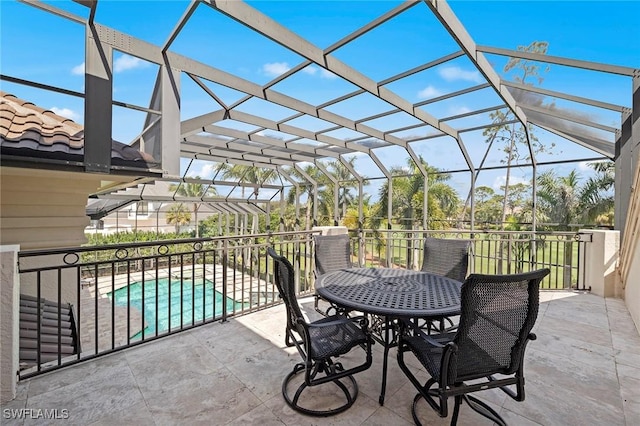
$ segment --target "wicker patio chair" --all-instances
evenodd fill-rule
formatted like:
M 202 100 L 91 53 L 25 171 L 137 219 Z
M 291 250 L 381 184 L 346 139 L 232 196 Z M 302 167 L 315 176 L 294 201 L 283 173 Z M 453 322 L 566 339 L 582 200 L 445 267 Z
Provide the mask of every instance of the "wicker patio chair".
M 296 411 L 312 416 L 330 416 L 344 411 L 353 405 L 358 395 L 358 387 L 353 375 L 369 368 L 372 362 L 371 338 L 367 331 L 367 325 L 365 317 L 349 318 L 343 315 L 333 315 L 314 322 L 308 322 L 303 315 L 297 301 L 294 286 L 294 271 L 290 262 L 283 256 L 278 255 L 271 247 L 266 250 L 274 261 L 274 272 L 276 285 L 286 307 L 287 319 L 285 342 L 287 346 L 295 346 L 302 359 L 285 378 L 282 385 L 282 392 L 287 404 Z M 303 407 L 300 398 L 306 388 L 333 382 L 337 389 L 327 389 L 334 395 L 339 388 L 344 395 L 344 404 L 326 409 Z M 336 358 L 349 352 L 356 347 L 358 351 L 364 349 L 364 361 L 347 369 Z M 296 389 L 293 399 L 288 392 L 289 383 L 304 371 L 304 382 Z
M 314 274 L 316 278 L 323 274 L 352 267 L 349 235 L 345 234 L 339 235 L 313 235 L 314 245 L 314 257 L 315 265 Z M 316 294 L 315 296 L 314 305 L 315 310 L 325 316 L 329 315 L 333 312 L 336 313 L 342 309 L 334 305 L 325 310 L 319 308 L 320 297 Z
M 424 243 L 424 251 L 421 271 L 432 273 L 450 278 L 460 282 L 464 282 L 467 275 L 469 259 L 469 252 L 471 245 L 471 241 L 459 239 L 443 239 L 430 237 L 426 237 Z M 424 325 L 429 332 L 434 329 L 440 332 L 449 331 L 453 331 L 455 327 L 452 317 L 443 317 L 427 320 Z
M 461 303 L 462 309 L 459 326 L 455 333 L 447 333 L 431 336 L 412 323 L 402 322 L 398 350 L 398 361 L 401 368 L 419 392 L 412 401 L 412 417 L 417 425 L 421 424 L 416 413 L 416 404 L 423 398 L 442 417 L 448 417 L 448 398 L 453 396 L 455 403 L 451 424 L 456 425 L 462 401 L 466 402 L 475 411 L 501 425 L 506 425 L 498 413 L 470 393 L 498 387 L 517 402 L 525 399 L 523 365 L 526 346 L 529 340 L 535 340 L 536 336 L 531 331 L 537 318 L 539 302 L 539 285 L 542 279 L 549 274 L 549 269 L 542 269 L 537 271 L 511 275 L 489 275 L 471 274 L 462 286 Z M 410 370 L 409 364 L 405 362 L 405 352 L 413 353 L 431 377 L 423 386 Z M 515 391 L 507 387 L 515 384 Z

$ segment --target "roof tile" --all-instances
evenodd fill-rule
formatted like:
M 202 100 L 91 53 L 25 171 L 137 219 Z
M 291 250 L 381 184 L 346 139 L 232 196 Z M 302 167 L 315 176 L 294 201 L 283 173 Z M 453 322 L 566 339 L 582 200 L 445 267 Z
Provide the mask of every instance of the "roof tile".
M 24 157 L 35 157 L 76 161 L 82 161 L 84 153 L 84 135 L 83 126 L 66 117 L 61 116 L 50 110 L 45 109 L 7 93 L 0 91 L 0 136 L 3 155 L 18 155 Z M 130 146 L 113 140 L 112 145 L 112 161 L 120 165 L 154 168 L 160 166 L 153 157 Z

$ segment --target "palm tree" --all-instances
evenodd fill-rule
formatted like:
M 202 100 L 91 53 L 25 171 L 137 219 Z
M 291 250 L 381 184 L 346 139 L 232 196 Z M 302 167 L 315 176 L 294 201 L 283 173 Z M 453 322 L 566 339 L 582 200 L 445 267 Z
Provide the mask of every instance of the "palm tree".
M 328 171 L 330 171 L 338 182 L 339 186 L 339 193 L 338 206 L 343 218 L 346 214 L 347 208 L 356 202 L 356 199 L 351 192 L 353 190 L 357 190 L 358 184 L 347 167 L 341 162 L 336 160 L 328 163 Z M 347 161 L 353 169 L 355 164 L 355 157 L 352 157 Z M 333 182 L 330 182 L 329 186 L 333 192 Z
M 327 203 L 330 203 L 332 199 L 330 195 L 328 198 L 331 200 L 327 200 L 328 192 L 327 187 L 330 181 L 327 176 L 320 172 L 318 168 L 312 165 L 307 165 L 301 170 L 317 183 L 317 192 L 318 211 L 325 211 Z M 299 196 L 306 196 L 305 217 L 307 226 L 311 223 L 311 217 L 314 207 L 314 187 L 310 184 L 301 186 L 302 192 Z M 296 169 L 292 167 L 289 171 L 292 177 L 302 181 L 306 180 L 305 176 Z M 289 191 L 287 194 L 286 203 L 290 205 L 294 204 L 296 195 L 295 191 Z
M 168 211 L 166 215 L 166 223 L 174 225 L 176 230 L 176 234 L 180 234 L 180 227 L 189 224 L 191 220 L 191 214 L 188 208 L 182 203 L 172 204 Z
M 580 201 L 579 175 L 574 169 L 566 176 L 562 177 L 558 177 L 553 169 L 543 173 L 538 176 L 538 196 L 540 207 L 545 213 L 548 220 L 559 224 L 559 230 L 569 230 L 569 224 L 573 223 L 580 215 L 579 211 Z
M 224 178 L 229 178 L 237 180 L 240 183 L 265 184 L 274 182 L 277 178 L 277 174 L 275 170 L 271 169 L 266 169 L 253 166 L 235 164 L 231 165 L 220 165 L 220 169 Z M 254 190 L 252 194 L 256 200 L 258 196 L 258 191 Z M 241 186 L 242 196 L 244 199 L 245 193 L 245 187 Z
M 570 230 L 569 225 L 580 215 L 579 210 L 580 201 L 579 194 L 579 175 L 574 169 L 566 176 L 562 177 L 558 177 L 553 170 L 549 170 L 538 176 L 538 197 L 540 201 L 540 206 L 551 221 L 559 223 L 559 230 Z M 564 248 L 564 266 L 563 279 L 565 283 L 571 283 L 571 272 L 573 255 L 573 245 L 571 241 L 568 241 Z
M 278 176 L 275 170 L 271 169 L 266 169 L 253 166 L 235 164 L 231 165 L 224 164 L 219 167 L 223 177 L 237 180 L 240 183 L 248 183 L 260 185 L 274 182 Z M 254 215 L 252 223 L 252 232 L 256 233 L 258 226 L 258 218 Z M 256 200 L 258 199 L 259 191 L 257 187 L 253 191 L 252 195 Z M 243 199 L 245 196 L 245 187 L 241 185 L 241 195 Z
M 588 163 L 588 165 L 596 171 L 596 176 L 589 178 L 580 191 L 580 204 L 579 208 L 582 213 L 582 217 L 588 222 L 592 223 L 597 222 L 603 222 L 608 225 L 612 225 L 614 217 L 614 195 L 612 191 L 615 181 L 615 163 L 609 161 L 605 162 Z
M 332 222 L 329 218 L 334 217 L 335 208 L 334 193 L 334 184 L 332 180 L 312 164 L 303 168 L 304 173 L 317 182 L 317 208 L 320 224 L 328 224 Z M 341 161 L 332 161 L 327 163 L 326 169 L 337 182 L 339 186 L 338 207 L 344 221 L 349 208 L 357 204 L 357 199 L 351 191 L 358 188 L 358 182 L 354 179 L 349 170 Z M 306 224 L 310 222 L 310 215 L 313 210 L 313 186 L 309 185 L 304 185 L 302 195 L 306 195 L 307 204 L 306 208 L 307 220 Z M 291 175 L 304 182 L 305 179 L 304 175 L 295 169 L 291 169 Z M 289 191 L 287 198 L 287 202 L 291 204 L 295 201 L 295 192 Z M 354 168 L 355 156 L 346 161 Z M 367 184 L 366 179 L 363 179 L 363 184 Z
M 393 218 L 400 221 L 403 229 L 414 229 L 414 221 L 418 218 L 423 216 L 424 178 L 413 161 L 409 159 L 406 167 L 394 167 L 389 170 L 393 177 L 393 192 L 392 197 L 393 201 L 392 212 Z M 457 192 L 445 182 L 451 177 L 447 174 L 440 173 L 437 168 L 430 166 L 420 157 L 421 161 L 429 176 L 427 205 L 429 212 L 429 219 L 432 223 L 452 217 L 458 210 L 460 201 Z M 388 182 L 385 182 L 379 190 L 379 200 L 376 207 L 376 218 L 374 226 L 379 227 L 388 210 L 389 190 Z
M 179 184 L 172 184 L 169 186 L 169 190 L 174 192 L 175 194 L 190 198 L 200 198 L 205 196 L 213 196 L 218 194 L 214 187 L 208 186 L 198 183 L 187 183 L 183 182 Z M 196 238 L 199 237 L 198 211 L 201 205 L 199 202 L 193 202 L 193 210 L 195 218 Z M 200 177 L 196 175 L 195 179 L 200 179 Z
M 393 176 L 392 186 L 393 190 L 392 197 L 392 219 L 399 221 L 402 229 L 409 230 L 415 228 L 414 223 L 416 219 L 421 217 L 425 214 L 423 210 L 424 202 L 424 178 L 413 161 L 408 159 L 406 167 L 391 167 L 390 172 Z M 423 166 L 430 178 L 428 190 L 427 207 L 429 211 L 429 220 L 433 224 L 440 220 L 452 217 L 457 211 L 459 204 L 459 199 L 455 190 L 445 183 L 449 179 L 449 175 L 440 173 L 438 169 L 430 166 L 420 157 Z M 379 190 L 379 200 L 376 205 L 372 228 L 379 229 L 382 222 L 382 218 L 387 216 L 389 197 L 389 185 L 387 181 Z M 413 253 L 410 235 L 408 235 L 407 260 L 409 267 L 412 263 Z

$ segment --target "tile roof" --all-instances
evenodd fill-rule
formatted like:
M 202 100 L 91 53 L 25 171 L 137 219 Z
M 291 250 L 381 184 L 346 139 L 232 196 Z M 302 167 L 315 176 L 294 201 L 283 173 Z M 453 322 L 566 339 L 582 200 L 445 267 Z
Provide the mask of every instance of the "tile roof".
M 40 353 L 40 361 L 44 363 L 57 360 L 59 351 L 65 357 L 78 353 L 79 347 L 76 328 L 74 320 L 73 307 L 68 303 L 59 304 L 43 298 L 39 299 L 25 294 L 20 294 L 20 326 L 19 349 L 20 369 L 26 368 L 36 365 L 38 360 L 38 349 Z M 40 347 L 38 347 L 38 316 L 40 320 Z M 58 342 L 58 333 L 60 333 L 60 342 Z
M 68 118 L 64 117 L 7 93 L 0 91 L 0 137 L 1 151 L 3 156 L 9 155 L 23 157 L 82 162 L 84 154 L 84 135 L 83 126 Z M 112 165 L 152 168 L 159 166 L 158 162 L 150 155 L 120 142 L 112 141 Z

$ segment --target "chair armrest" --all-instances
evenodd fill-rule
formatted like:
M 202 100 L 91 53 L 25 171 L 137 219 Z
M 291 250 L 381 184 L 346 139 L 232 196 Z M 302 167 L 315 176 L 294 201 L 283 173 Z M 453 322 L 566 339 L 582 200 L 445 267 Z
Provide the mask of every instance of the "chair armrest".
M 443 336 L 445 335 L 432 335 L 426 334 L 421 328 L 417 328 L 414 335 L 418 336 L 433 346 L 443 348 L 451 342 L 451 335 Z M 437 338 L 440 336 L 440 339 Z
M 361 316 L 362 317 L 345 317 L 334 319 L 328 320 L 332 317 L 330 317 L 306 324 L 307 328 L 317 328 L 337 326 L 344 325 L 350 323 L 356 323 L 358 326 L 366 328 L 368 322 L 366 318 Z M 298 322 L 303 321 L 304 323 L 304 319 L 300 318 L 299 317 Z
M 442 348 L 451 341 L 451 333 L 444 335 L 437 335 L 433 336 L 426 333 L 414 322 L 410 320 L 400 320 L 400 339 L 408 329 L 413 332 L 413 336 L 418 337 L 424 340 L 431 345 L 437 347 Z

